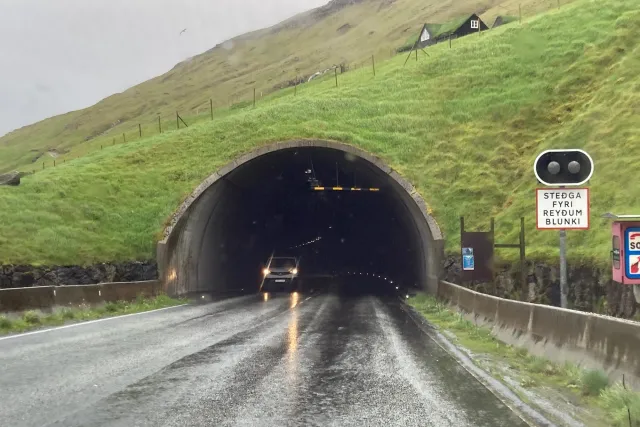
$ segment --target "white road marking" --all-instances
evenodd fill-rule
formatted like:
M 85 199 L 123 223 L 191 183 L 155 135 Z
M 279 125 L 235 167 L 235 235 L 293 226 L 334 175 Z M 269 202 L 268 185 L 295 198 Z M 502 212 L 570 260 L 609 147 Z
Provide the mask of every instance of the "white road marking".
M 156 312 L 164 310 L 172 309 L 189 305 L 187 304 L 181 304 L 181 305 L 169 307 L 142 312 L 110 317 L 106 318 L 88 321 L 80 322 L 68 325 L 46 329 L 23 333 L 4 337 L 0 337 L 0 341 L 17 338 L 19 338 L 31 335 L 48 332 L 69 328 L 87 325 L 110 320 L 126 318 L 127 317 L 147 314 Z

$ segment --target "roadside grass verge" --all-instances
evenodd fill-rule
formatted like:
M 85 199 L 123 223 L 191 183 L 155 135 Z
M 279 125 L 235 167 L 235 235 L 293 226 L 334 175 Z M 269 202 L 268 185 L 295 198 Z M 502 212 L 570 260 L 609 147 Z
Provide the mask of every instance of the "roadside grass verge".
M 629 414 L 632 420 L 632 426 L 640 426 L 640 393 L 627 389 L 620 383 L 611 383 L 603 371 L 583 369 L 571 363 L 558 364 L 541 357 L 530 355 L 526 350 L 508 345 L 495 338 L 488 328 L 476 326 L 460 314 L 432 296 L 420 293 L 406 301 L 434 326 L 455 336 L 457 343 L 474 354 L 474 358 L 482 356 L 488 356 L 518 373 L 521 379 L 519 385 L 525 389 L 550 388 L 570 397 L 573 404 L 590 412 L 604 424 L 598 424 L 616 427 L 629 427 Z M 491 370 L 492 375 L 505 382 L 498 371 Z
M 59 326 L 72 323 L 143 312 L 185 304 L 189 300 L 172 298 L 165 295 L 159 295 L 151 298 L 138 297 L 135 301 L 128 302 L 124 301 L 110 302 L 94 307 L 86 306 L 57 308 L 51 313 L 44 313 L 33 310 L 24 312 L 20 315 L 0 315 L 0 335 L 25 332 L 45 327 Z

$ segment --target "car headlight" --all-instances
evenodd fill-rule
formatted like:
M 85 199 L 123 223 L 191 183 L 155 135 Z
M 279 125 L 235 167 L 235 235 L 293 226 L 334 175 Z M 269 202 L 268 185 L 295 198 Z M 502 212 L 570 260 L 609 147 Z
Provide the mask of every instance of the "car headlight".
M 290 270 L 290 273 L 294 274 L 292 275 L 297 275 L 298 273 L 298 269 L 296 268 L 294 268 Z
M 270 270 L 268 268 L 264 268 L 266 269 L 263 269 L 263 273 L 265 276 L 269 274 L 270 274 Z

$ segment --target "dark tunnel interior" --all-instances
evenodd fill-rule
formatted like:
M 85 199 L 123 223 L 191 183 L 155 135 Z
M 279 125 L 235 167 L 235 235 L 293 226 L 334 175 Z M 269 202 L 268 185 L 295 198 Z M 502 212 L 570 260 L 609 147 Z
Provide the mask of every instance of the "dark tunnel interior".
M 177 235 L 170 244 L 172 252 L 168 279 L 174 282 L 173 293 L 181 294 L 203 292 L 221 294 L 242 289 L 247 292 L 258 291 L 262 278 L 262 270 L 270 255 L 300 257 L 300 281 L 319 275 L 369 274 L 387 278 L 384 287 L 391 281 L 404 286 L 423 287 L 427 266 L 426 221 L 405 189 L 378 167 L 363 158 L 335 149 L 316 147 L 300 147 L 273 151 L 255 158 L 234 169 L 205 190 L 182 220 Z M 364 289 L 379 285 L 379 281 L 359 280 Z

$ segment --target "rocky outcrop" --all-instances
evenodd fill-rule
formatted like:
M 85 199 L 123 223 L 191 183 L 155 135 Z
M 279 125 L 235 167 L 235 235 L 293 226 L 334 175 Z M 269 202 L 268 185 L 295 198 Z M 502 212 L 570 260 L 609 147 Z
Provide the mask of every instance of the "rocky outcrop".
M 556 306 L 560 306 L 560 281 L 559 266 L 551 266 L 543 263 L 531 262 L 527 263 L 527 283 L 525 288 L 521 284 L 520 265 L 503 265 L 496 268 L 496 278 L 494 283 L 462 283 L 461 276 L 462 270 L 459 257 L 447 257 L 444 266 L 444 280 L 461 285 L 480 292 L 504 298 Z M 583 311 L 600 313 L 618 317 L 631 318 L 636 314 L 637 307 L 631 286 L 625 286 L 612 282 L 609 268 L 605 270 L 587 265 L 574 265 L 568 264 L 568 300 L 572 309 Z
M 18 171 L 4 174 L 0 174 L 0 185 L 18 186 L 20 183 L 21 175 Z
M 136 262 L 105 263 L 88 266 L 54 266 L 38 267 L 26 265 L 8 265 L 0 266 L 0 289 L 39 286 L 57 286 L 94 284 L 108 282 L 120 282 L 154 280 L 158 278 L 156 261 Z

